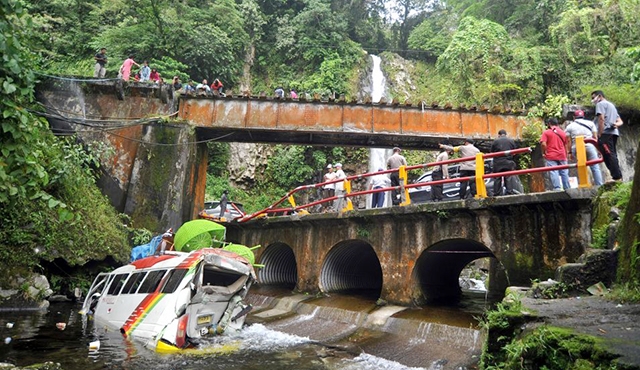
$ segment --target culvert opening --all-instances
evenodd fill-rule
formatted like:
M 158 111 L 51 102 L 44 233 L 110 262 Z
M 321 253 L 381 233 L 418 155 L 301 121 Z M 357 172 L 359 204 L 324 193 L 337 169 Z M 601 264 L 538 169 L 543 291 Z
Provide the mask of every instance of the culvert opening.
M 461 286 L 461 271 L 473 261 L 486 258 L 497 261 L 491 251 L 482 244 L 475 241 L 463 239 L 452 239 L 439 242 L 424 251 L 418 259 L 414 271 L 414 275 L 420 287 L 424 303 L 456 304 L 460 302 L 463 290 Z
M 359 240 L 350 240 L 339 243 L 330 250 L 323 264 L 320 277 L 320 288 L 324 293 L 336 292 L 376 299 L 380 297 L 383 282 L 380 262 L 375 252 L 369 243 Z
M 262 254 L 259 263 L 264 264 L 263 268 L 258 269 L 258 279 L 261 285 L 266 285 L 282 287 L 289 289 L 295 288 L 298 279 L 296 259 L 292 249 L 287 245 L 283 243 L 276 243 L 268 246 Z

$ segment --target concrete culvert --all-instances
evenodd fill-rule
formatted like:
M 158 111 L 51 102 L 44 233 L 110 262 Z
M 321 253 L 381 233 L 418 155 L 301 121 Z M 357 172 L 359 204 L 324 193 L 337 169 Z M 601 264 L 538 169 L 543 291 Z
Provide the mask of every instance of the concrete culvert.
M 298 280 L 296 259 L 292 249 L 287 245 L 283 243 L 276 243 L 268 246 L 262 254 L 259 263 L 265 267 L 258 269 L 258 278 L 261 284 L 266 285 L 282 286 L 291 289 L 295 288 Z
M 432 246 L 423 252 L 416 263 L 414 274 L 420 286 L 423 296 L 427 302 L 440 301 L 455 301 L 459 299 L 461 294 L 461 289 L 459 281 L 459 277 L 462 270 L 471 262 L 477 259 L 489 257 L 494 257 L 493 253 L 486 247 L 482 244 L 475 241 L 462 239 L 452 239 L 437 243 Z
M 320 279 L 320 289 L 324 292 L 348 292 L 352 294 L 359 294 L 378 298 L 381 292 L 383 280 L 380 262 L 373 248 L 366 242 L 359 240 L 349 240 L 337 244 L 327 255 L 322 267 Z

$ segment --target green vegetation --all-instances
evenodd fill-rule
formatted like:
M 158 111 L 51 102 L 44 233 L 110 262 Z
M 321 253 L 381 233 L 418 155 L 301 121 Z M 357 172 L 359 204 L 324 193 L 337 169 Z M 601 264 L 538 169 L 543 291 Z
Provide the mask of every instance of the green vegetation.
M 606 188 L 602 188 L 594 204 L 592 232 L 592 247 L 597 248 L 606 248 L 609 235 L 609 226 L 612 221 L 611 208 L 614 207 L 620 211 L 620 218 L 623 218 L 629 202 L 633 183 L 628 182 L 611 186 Z
M 487 337 L 480 363 L 481 369 L 547 369 L 551 370 L 580 369 L 615 369 L 616 365 L 612 362 L 616 357 L 604 349 L 598 339 L 591 336 L 574 333 L 569 330 L 536 323 L 537 319 L 533 313 L 525 311 L 519 296 L 512 293 L 503 302 L 498 304 L 495 310 L 489 311 L 481 321 L 481 327 L 487 331 Z

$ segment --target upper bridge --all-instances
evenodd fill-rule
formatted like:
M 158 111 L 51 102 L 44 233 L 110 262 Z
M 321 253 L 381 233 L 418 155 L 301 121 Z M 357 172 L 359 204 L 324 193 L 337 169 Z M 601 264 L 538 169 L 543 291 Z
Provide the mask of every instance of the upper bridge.
M 399 146 L 417 149 L 438 148 L 437 144 L 448 139 L 472 138 L 480 143 L 491 141 L 500 129 L 505 129 L 510 137 L 520 139 L 526 119 L 522 115 L 494 113 L 483 107 L 470 109 L 445 106 L 418 104 L 378 103 L 374 104 L 340 100 L 323 101 L 319 100 L 300 100 L 229 96 L 217 97 L 182 96 L 179 103 L 178 117 L 188 121 L 197 127 L 198 136 L 203 139 L 218 138 L 223 141 L 252 142 L 379 147 Z

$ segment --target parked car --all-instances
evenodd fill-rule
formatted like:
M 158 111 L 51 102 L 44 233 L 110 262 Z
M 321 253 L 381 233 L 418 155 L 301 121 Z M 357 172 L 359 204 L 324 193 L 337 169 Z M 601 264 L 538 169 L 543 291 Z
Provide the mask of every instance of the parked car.
M 429 185 L 408 189 L 412 203 L 423 203 L 431 200 L 431 186 Z M 443 200 L 458 200 L 460 195 L 460 182 L 443 183 Z M 448 165 L 449 178 L 460 178 L 460 163 Z M 432 182 L 432 171 L 428 171 L 419 177 L 414 183 Z M 523 188 L 518 176 L 511 177 L 515 183 L 514 186 L 514 192 L 523 193 Z M 484 179 L 488 194 L 493 194 L 494 178 Z M 492 159 L 487 159 L 485 162 L 485 174 L 492 173 Z M 468 189 L 467 195 L 469 198 L 470 192 Z M 503 195 L 506 190 L 503 187 Z
M 242 204 L 237 202 L 227 202 L 227 206 L 225 212 L 223 216 L 229 221 L 243 216 L 245 215 L 244 209 Z M 219 201 L 208 201 L 204 203 L 204 209 L 200 213 L 201 216 L 207 218 L 219 218 L 221 209 Z

